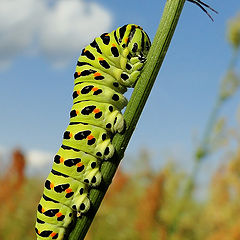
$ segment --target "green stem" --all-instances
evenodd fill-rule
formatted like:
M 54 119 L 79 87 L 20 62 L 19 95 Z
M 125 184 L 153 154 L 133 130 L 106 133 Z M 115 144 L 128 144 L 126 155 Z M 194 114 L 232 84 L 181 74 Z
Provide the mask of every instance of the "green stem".
M 194 164 L 191 173 L 186 182 L 183 190 L 183 194 L 181 199 L 179 205 L 172 222 L 170 225 L 168 230 L 170 239 L 176 231 L 183 214 L 184 214 L 184 209 L 186 206 L 192 195 L 193 190 L 196 183 L 197 174 L 198 174 L 201 163 L 203 160 L 208 154 L 209 153 L 210 139 L 212 133 L 218 117 L 218 114 L 221 108 L 223 102 L 220 99 L 220 94 L 217 98 L 215 105 L 212 110 L 209 117 L 204 131 L 203 136 L 201 143 L 196 152 L 194 158 Z
M 231 70 L 234 69 L 237 63 L 237 61 L 239 56 L 239 52 L 240 48 L 234 48 L 233 51 L 232 57 L 230 61 L 229 68 L 227 69 Z
M 198 149 L 199 153 L 198 151 L 195 156 L 195 161 L 199 163 L 200 162 L 204 159 L 204 158 L 209 152 L 210 143 L 210 138 L 214 127 L 217 121 L 219 112 L 225 100 L 221 98 L 221 90 L 220 88 L 216 101 L 215 105 L 209 117 L 203 136 L 202 141 Z M 232 56 L 229 62 L 229 65 L 227 71 L 228 72 L 232 71 L 235 67 L 237 63 L 238 56 L 238 52 L 235 48 L 232 55 Z
M 173 235 L 176 231 L 182 216 L 184 213 L 184 209 L 187 205 L 187 203 L 190 199 L 192 196 L 193 191 L 196 184 L 197 175 L 199 171 L 201 164 L 205 157 L 209 154 L 210 146 L 210 138 L 218 118 L 219 113 L 223 104 L 225 100 L 222 100 L 220 90 L 215 103 L 215 104 L 211 112 L 206 125 L 200 145 L 197 150 L 194 157 L 194 165 L 192 171 L 185 184 L 183 192 L 182 199 L 181 199 L 177 210 L 174 218 L 168 229 L 169 234 L 168 236 L 170 239 L 173 238 Z M 229 63 L 229 65 L 227 71 L 228 72 L 234 69 L 237 63 L 238 53 L 239 52 L 235 49 L 234 49 L 232 57 Z
M 156 34 L 148 55 L 148 60 L 140 77 L 136 85 L 130 100 L 125 111 L 124 116 L 126 122 L 127 128 L 124 134 L 116 134 L 113 140 L 113 143 L 116 151 L 113 158 L 103 163 L 101 167 L 101 171 L 103 176 L 103 180 L 100 186 L 95 189 L 91 189 L 89 196 L 92 204 L 89 212 L 84 216 L 78 219 L 74 228 L 67 239 L 72 240 L 83 240 L 88 230 L 99 207 L 110 184 L 119 164 L 119 163 L 123 156 L 131 136 L 136 126 L 138 120 L 151 90 L 168 48 L 182 10 L 185 0 L 167 0 L 162 17 Z
M 203 136 L 202 141 L 200 145 L 199 150 L 202 151 L 202 155 L 195 155 L 195 161 L 199 163 L 200 162 L 204 159 L 205 156 L 209 153 L 209 149 L 210 143 L 209 143 L 212 131 L 217 121 L 218 115 L 221 108 L 223 102 L 221 100 L 219 95 L 214 106 L 211 112 L 208 120 L 205 129 Z

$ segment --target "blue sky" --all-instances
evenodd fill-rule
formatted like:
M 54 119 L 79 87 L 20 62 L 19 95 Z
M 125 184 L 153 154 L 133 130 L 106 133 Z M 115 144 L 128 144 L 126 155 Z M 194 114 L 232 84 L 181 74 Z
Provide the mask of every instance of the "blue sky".
M 69 113 L 72 103 L 73 75 L 76 61 L 82 48 L 94 38 L 103 32 L 109 32 L 127 23 L 135 23 L 142 26 L 152 39 L 157 28 L 165 1 L 126 1 L 122 1 L 44 0 L 1 0 L 0 5 L 0 111 L 0 157 L 7 153 L 14 147 L 21 147 L 27 155 L 30 167 L 38 169 L 49 165 L 52 157 L 61 144 L 62 134 L 67 126 Z M 240 8 L 239 2 L 235 0 L 221 1 L 211 0 L 207 2 L 218 11 L 219 15 L 211 14 L 215 19 L 214 23 L 197 7 L 190 3 L 186 2 L 183 12 L 164 62 L 140 120 L 130 142 L 126 156 L 138 157 L 137 153 L 143 146 L 153 153 L 153 165 L 159 166 L 166 161 L 167 156 L 175 156 L 182 164 L 187 166 L 196 142 L 194 136 L 200 137 L 216 97 L 220 80 L 223 76 L 231 55 L 231 49 L 226 40 L 226 28 L 228 19 L 236 15 Z M 236 109 L 239 103 L 239 91 L 232 100 L 227 103 L 221 114 L 227 116 L 230 125 L 236 124 Z

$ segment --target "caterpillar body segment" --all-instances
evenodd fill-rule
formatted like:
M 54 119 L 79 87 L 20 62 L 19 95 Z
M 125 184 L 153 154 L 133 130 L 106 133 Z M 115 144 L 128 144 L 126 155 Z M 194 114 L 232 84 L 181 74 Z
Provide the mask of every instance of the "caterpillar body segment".
M 101 174 L 99 169 L 100 165 L 100 163 L 99 159 L 93 156 L 82 151 L 77 151 L 70 149 L 66 149 L 60 148 L 55 157 L 54 158 L 53 169 L 56 171 L 61 172 L 64 174 L 69 176 L 78 181 L 87 183 L 94 186 L 99 184 L 101 181 Z
M 143 68 L 151 44 L 149 38 L 142 28 L 134 24 L 127 24 L 110 33 L 105 33 L 94 39 L 94 41 L 84 48 L 77 62 L 76 70 L 74 74 L 73 104 L 70 114 L 70 122 L 63 134 L 62 144 L 55 156 L 51 172 L 46 180 L 43 195 L 38 206 L 36 226 L 35 229 L 38 240 L 52 240 L 50 239 L 62 240 L 69 225 L 75 217 L 87 214 L 91 204 L 88 197 L 89 191 L 92 187 L 97 187 L 101 182 L 102 177 L 101 172 L 101 162 L 107 160 L 112 157 L 114 153 L 114 148 L 111 141 L 113 137 L 117 132 L 121 133 L 125 128 L 125 123 L 121 111 L 126 106 L 128 102 L 123 95 L 127 88 L 134 86 Z
M 113 133 L 118 132 L 122 132 L 124 127 L 124 121 L 123 117 L 121 113 L 115 106 L 111 104 L 98 102 L 94 101 L 88 101 L 87 103 L 83 102 L 79 102 L 73 105 L 73 106 L 70 113 L 70 123 L 73 122 L 86 122 L 87 120 L 88 124 L 90 124 L 95 126 L 100 127 Z
M 60 206 L 59 202 L 46 201 L 44 198 L 42 198 L 38 206 L 37 215 L 37 221 L 40 225 L 42 221 L 43 222 L 46 222 L 50 224 L 56 225 L 62 227 L 66 227 L 71 223 L 72 219 L 72 212 L 70 208 L 65 205 L 61 204 Z
M 81 101 L 87 101 L 91 100 L 99 102 L 108 103 L 112 104 L 113 105 L 120 110 L 124 108 L 127 104 L 127 100 L 122 94 L 115 91 L 109 87 L 102 85 L 98 83 L 91 83 L 85 82 L 81 83 L 81 82 L 74 86 L 73 95 L 73 104 L 77 103 Z
M 84 212 L 88 210 L 90 206 L 90 203 L 87 195 L 88 193 L 88 186 L 83 182 L 78 181 L 74 179 L 71 179 L 65 175 L 54 170 L 53 169 L 47 178 L 45 182 L 45 186 L 43 194 L 58 202 L 63 203 L 70 208 L 75 211 L 82 212 Z
M 36 222 L 36 226 L 35 229 L 37 236 L 37 240 L 45 240 L 47 239 L 60 240 L 64 239 L 65 231 L 66 231 L 65 228 L 57 226 L 58 225 L 49 224 L 45 222 L 43 223 Z
M 112 76 L 111 75 L 92 66 L 86 65 L 79 66 L 77 65 L 75 75 L 74 73 L 75 81 L 75 85 L 86 82 L 89 83 L 97 83 L 105 86 L 110 88 L 115 91 L 123 94 L 124 93 L 128 90 L 127 89 L 125 86 L 120 85 L 116 79 Z M 80 65 L 83 63 L 78 61 L 79 62 L 76 63 Z

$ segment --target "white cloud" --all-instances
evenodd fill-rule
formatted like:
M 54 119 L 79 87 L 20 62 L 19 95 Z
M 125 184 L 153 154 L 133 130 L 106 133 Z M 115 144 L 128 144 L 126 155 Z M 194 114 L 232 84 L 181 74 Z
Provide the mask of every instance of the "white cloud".
M 63 66 L 69 62 L 69 60 L 76 56 L 82 47 L 102 32 L 109 30 L 112 20 L 109 12 L 97 3 L 80 0 L 0 0 L 0 69 L 8 67 L 18 54 L 33 52 L 44 55 L 49 58 L 53 65 L 58 66 Z
M 40 46 L 41 50 L 51 58 L 56 65 L 64 65 L 72 56 L 77 55 L 81 48 L 94 38 L 96 36 L 109 29 L 111 20 L 111 18 L 108 12 L 97 4 L 95 3 L 87 3 L 83 1 L 69 0 L 60 0 L 57 4 L 47 11 L 45 18 L 43 21 L 42 27 L 40 30 Z
M 26 153 L 26 159 L 29 167 L 32 168 L 30 167 L 36 168 L 40 168 L 44 166 L 48 165 L 53 162 L 53 154 L 49 152 L 38 150 L 31 150 Z
M 32 42 L 34 36 L 35 30 L 35 26 L 40 24 L 38 20 L 43 12 L 45 12 L 43 3 L 41 1 L 27 0 L 1 0 L 0 3 L 0 62 L 2 67 L 6 67 L 17 55 L 25 50 Z

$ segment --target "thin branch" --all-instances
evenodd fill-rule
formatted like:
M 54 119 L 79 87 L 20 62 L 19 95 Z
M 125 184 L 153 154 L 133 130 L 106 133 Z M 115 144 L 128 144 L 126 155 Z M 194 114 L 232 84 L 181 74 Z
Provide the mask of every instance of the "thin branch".
M 91 189 L 89 197 L 92 204 L 90 211 L 86 213 L 86 215 L 78 219 L 74 228 L 67 239 L 72 240 L 83 240 L 89 228 L 98 209 L 109 186 L 116 171 L 120 161 L 122 158 L 131 136 L 136 126 L 138 120 L 151 90 L 165 56 L 171 40 L 184 4 L 186 0 L 167 0 L 162 17 L 156 34 L 151 48 L 148 55 L 148 60 L 140 77 L 136 85 L 130 100 L 125 111 L 124 116 L 127 127 L 126 132 L 122 135 L 116 134 L 113 140 L 113 143 L 115 147 L 115 154 L 113 158 L 103 163 L 101 169 L 103 180 L 100 186 L 95 189 Z

